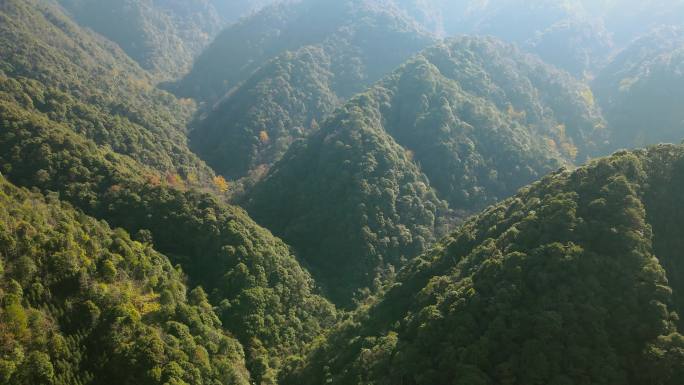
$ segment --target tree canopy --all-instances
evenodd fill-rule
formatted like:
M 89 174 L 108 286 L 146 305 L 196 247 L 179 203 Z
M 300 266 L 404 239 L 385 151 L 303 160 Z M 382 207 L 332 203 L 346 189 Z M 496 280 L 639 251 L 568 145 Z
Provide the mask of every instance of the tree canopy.
M 493 39 L 459 38 L 426 50 L 364 93 L 353 98 L 322 124 L 321 129 L 293 147 L 247 195 L 245 205 L 254 218 L 294 247 L 311 267 L 319 282 L 330 289 L 333 299 L 347 298 L 358 289 L 372 286 L 375 278 L 390 265 L 397 267 L 441 236 L 453 217 L 463 217 L 513 194 L 519 188 L 563 164 L 586 158 L 593 147 L 592 138 L 600 137 L 603 123 L 593 103 L 581 96 L 592 93 L 586 86 L 503 43 Z
M 153 250 L 150 244 L 133 241 L 124 230 L 115 230 L 59 201 L 55 195 L 44 196 L 15 187 L 0 176 L 0 273 L 2 280 L 0 295 L 0 384 L 54 384 L 165 384 L 174 383 L 199 384 L 215 383 L 245 385 L 249 383 L 242 347 L 235 338 L 225 333 L 202 288 L 187 290 L 184 276 L 170 264 L 167 258 Z
M 684 147 L 668 145 L 634 152 L 622 152 L 573 171 L 561 170 L 522 190 L 519 194 L 470 219 L 435 248 L 410 263 L 380 297 L 361 308 L 302 359 L 291 362 L 282 384 L 358 384 L 362 383 L 385 384 L 517 384 L 526 383 L 569 384 L 676 384 L 682 379 L 684 337 L 676 331 L 681 307 L 681 238 L 675 230 L 684 217 L 673 200 L 684 176 Z

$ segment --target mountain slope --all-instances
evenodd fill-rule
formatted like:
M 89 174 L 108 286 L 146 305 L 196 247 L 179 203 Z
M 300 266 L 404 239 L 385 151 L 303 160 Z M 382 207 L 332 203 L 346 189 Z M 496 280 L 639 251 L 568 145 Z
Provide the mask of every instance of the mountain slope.
M 613 44 L 611 35 L 604 25 L 602 15 L 605 7 L 599 7 L 600 11 L 589 12 L 581 1 L 538 1 L 502 0 L 493 1 L 407 0 L 394 0 L 406 13 L 414 18 L 426 28 L 443 36 L 454 36 L 460 34 L 468 34 L 494 36 L 508 42 L 516 44 L 526 51 L 537 54 L 547 62 L 565 70 L 578 77 L 582 77 L 599 68 L 611 51 Z
M 303 270 L 285 244 L 257 225 L 240 209 L 223 204 L 207 194 L 180 191 L 168 181 L 155 180 L 154 172 L 125 157 L 98 148 L 91 142 L 71 133 L 62 126 L 23 111 L 17 112 L 2 106 L 0 112 L 5 120 L 11 112 L 17 117 L 15 121 L 2 120 L 4 135 L 0 136 L 0 161 L 7 176 L 18 184 L 39 188 L 44 191 L 57 191 L 62 198 L 73 203 L 90 214 L 142 236 L 186 270 L 193 284 L 203 285 L 209 292 L 212 303 L 219 306 L 219 314 L 225 328 L 233 332 L 245 345 L 248 363 L 253 378 L 266 380 L 273 377 L 281 359 L 300 350 L 305 343 L 312 340 L 334 321 L 334 309 L 322 298 L 314 293 L 314 284 L 307 272 Z
M 86 216 L 51 196 L 45 199 L 40 195 L 16 188 L 0 176 L 0 276 L 2 280 L 0 323 L 2 342 L 0 346 L 0 382 L 4 384 L 133 384 L 143 382 L 151 384 L 176 383 L 199 384 L 203 383 L 248 384 L 241 344 L 221 331 L 221 325 L 200 287 L 187 294 L 182 275 L 166 259 L 147 244 L 135 243 L 123 230 L 112 230 L 105 224 Z
M 411 151 L 433 186 L 455 209 L 468 210 L 479 208 L 510 195 L 519 187 L 532 181 L 563 162 L 585 161 L 595 150 L 602 134 L 602 122 L 589 88 L 566 74 L 496 39 L 463 37 L 451 40 L 426 50 L 415 60 L 411 61 L 378 85 L 372 92 L 388 101 L 378 111 L 384 116 L 383 127 L 404 147 Z
M 624 50 L 618 54 L 608 66 L 599 73 L 593 84 L 594 89 L 609 126 L 608 151 L 625 147 L 629 148 L 664 142 L 680 143 L 684 138 L 684 112 L 681 101 L 684 96 L 684 77 L 681 70 L 684 65 L 684 34 L 680 28 L 662 28 L 633 42 Z
M 684 147 L 664 146 L 632 153 L 624 152 L 592 163 L 574 172 L 562 171 L 551 175 L 470 220 L 437 247 L 409 265 L 377 301 L 364 308 L 312 351 L 303 361 L 291 362 L 292 369 L 282 384 L 313 384 L 328 382 L 342 384 L 443 383 L 456 384 L 545 383 L 640 384 L 644 383 L 677 384 L 684 369 L 684 338 L 676 332 L 677 312 L 682 310 L 679 236 L 670 229 L 682 220 L 680 205 L 673 200 L 684 176 Z
M 309 265 L 318 281 L 326 286 L 328 294 L 334 301 L 348 305 L 356 290 L 372 286 L 375 278 L 386 274 L 391 265 L 397 266 L 435 241 L 444 230 L 443 217 L 446 213 L 446 204 L 439 200 L 405 150 L 383 131 L 378 115 L 372 114 L 377 106 L 375 101 L 369 99 L 362 103 L 348 105 L 335 115 L 321 130 L 305 142 L 293 147 L 267 177 L 254 190 L 247 205 L 249 213 L 261 224 L 273 230 L 295 248 Z
M 260 67 L 255 74 L 227 94 L 195 128 L 191 136 L 193 149 L 219 173 L 232 179 L 243 177 L 263 166 L 269 167 L 282 156 L 293 140 L 304 137 L 315 129 L 315 125 L 353 94 L 361 91 L 433 41 L 430 37 L 419 31 L 408 21 L 385 9 L 364 8 L 351 2 L 345 2 L 349 18 L 328 36 L 321 36 L 322 41 L 284 53 Z M 337 10 L 318 9 L 296 16 L 302 23 L 313 24 L 317 18 L 328 17 Z M 221 46 L 210 48 L 205 55 L 212 55 L 214 50 L 228 48 Z M 243 23 L 254 23 L 251 18 Z
M 217 12 L 226 23 L 234 23 L 242 17 L 248 16 L 255 12 L 256 12 L 272 3 L 273 3 L 279 0 L 210 0 Z
M 0 81 L 0 171 L 18 185 L 58 192 L 60 197 L 90 215 L 122 227 L 154 246 L 189 273 L 190 282 L 207 288 L 212 304 L 218 308 L 223 325 L 243 343 L 252 380 L 270 383 L 285 356 L 297 353 L 335 320 L 335 309 L 316 293 L 314 283 L 285 244 L 257 225 L 240 209 L 224 204 L 209 191 L 221 192 L 221 184 L 209 189 L 214 173 L 186 148 L 181 123 L 190 111 L 170 95 L 150 88 L 134 92 L 135 75 L 147 79 L 144 72 L 115 47 L 77 27 L 56 8 L 43 3 L 10 1 L 2 9 L 2 75 Z M 119 71 L 120 67 L 132 72 L 113 77 L 108 69 Z
M 162 178 L 167 174 L 177 174 L 190 183 L 207 183 L 214 173 L 188 149 L 185 134 L 185 125 L 193 110 L 169 94 L 152 88 L 150 76 L 111 43 L 77 26 L 60 9 L 49 2 L 7 0 L 0 11 L 0 50 L 3 59 L 0 65 L 0 87 L 3 100 L 63 125 L 79 135 L 157 170 Z
M 287 51 L 293 51 L 306 46 L 324 43 L 330 39 L 349 39 L 353 46 L 362 51 L 356 54 L 367 62 L 361 64 L 369 67 L 367 76 L 376 78 L 383 75 L 373 66 L 378 64 L 367 59 L 363 55 L 373 56 L 372 47 L 379 48 L 392 57 L 404 52 L 412 53 L 411 49 L 419 37 L 414 36 L 406 42 L 407 47 L 392 44 L 385 49 L 376 42 L 374 37 L 366 43 L 362 34 L 372 27 L 391 35 L 383 37 L 390 39 L 392 33 L 397 34 L 412 32 L 416 34 L 416 27 L 395 8 L 388 4 L 371 0 L 320 1 L 306 0 L 269 6 L 254 15 L 226 28 L 196 60 L 192 71 L 173 88 L 178 95 L 194 98 L 201 101 L 216 101 L 228 91 L 247 79 L 258 69 L 270 60 Z M 398 48 L 400 52 L 393 52 L 390 48 Z M 375 60 L 384 59 L 376 56 Z M 369 47 L 363 44 L 374 44 Z M 399 61 L 406 59 L 402 56 Z
M 443 198 L 460 217 L 513 194 L 520 187 L 549 171 L 575 159 L 584 159 L 592 147 L 590 142 L 602 125 L 593 106 L 582 97 L 589 89 L 562 73 L 493 39 L 459 38 L 426 50 L 365 93 L 355 97 L 323 124 L 320 130 L 289 151 L 248 195 L 245 204 L 254 218 L 294 247 L 311 267 L 318 281 L 329 289 L 334 300 L 339 302 L 359 288 L 370 287 L 375 276 L 389 265 L 399 266 L 440 236 L 447 213 Z
M 193 60 L 221 29 L 223 21 L 210 0 L 195 0 L 191 1 L 175 0 L 57 0 L 73 14 L 76 21 L 86 27 L 91 28 L 119 45 L 124 51 L 144 68 L 155 74 L 159 79 L 170 80 L 182 75 L 189 70 Z

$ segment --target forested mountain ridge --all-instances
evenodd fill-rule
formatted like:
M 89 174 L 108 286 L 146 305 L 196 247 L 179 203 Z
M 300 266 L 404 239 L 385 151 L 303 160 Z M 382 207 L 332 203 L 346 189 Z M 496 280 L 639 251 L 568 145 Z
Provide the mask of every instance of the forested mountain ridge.
M 248 211 L 259 223 L 268 227 L 294 247 L 311 268 L 315 278 L 324 286 L 329 297 L 336 302 L 348 306 L 359 289 L 374 288 L 375 280 L 392 273 L 392 266 L 398 266 L 430 245 L 446 230 L 447 205 L 436 196 L 425 177 L 411 160 L 410 155 L 383 130 L 379 115 L 374 113 L 378 102 L 369 98 L 362 103 L 350 103 L 334 115 L 321 130 L 304 142 L 296 144 L 249 196 Z
M 663 145 L 646 150 L 618 153 L 573 171 L 561 170 L 522 190 L 519 194 L 476 215 L 428 253 L 410 263 L 378 300 L 360 309 L 352 319 L 342 323 L 303 360 L 290 363 L 290 372 L 282 377 L 282 384 L 359 383 L 394 384 L 450 383 L 455 384 L 545 383 L 554 384 L 588 383 L 597 384 L 678 384 L 684 371 L 684 337 L 677 331 L 678 313 L 682 311 L 681 238 L 676 230 L 684 217 L 676 197 L 684 179 L 684 146 Z
M 212 108 L 207 117 L 198 122 L 191 133 L 192 148 L 219 173 L 231 179 L 244 177 L 269 167 L 280 158 L 294 140 L 305 137 L 317 128 L 317 124 L 349 97 L 376 81 L 417 52 L 434 42 L 432 38 L 419 30 L 409 21 L 397 16 L 396 11 L 373 8 L 356 8 L 348 1 L 334 7 L 344 7 L 348 20 L 341 15 L 336 16 L 341 24 L 328 35 L 319 38 L 320 42 L 295 48 L 262 65 L 254 74 L 227 94 Z M 296 17 L 303 23 L 317 23 L 320 17 L 331 17 L 336 10 L 327 5 L 322 9 L 316 8 Z M 230 48 L 220 46 L 209 48 L 206 55 L 215 54 L 213 50 Z M 299 40 L 316 38 L 307 36 Z
M 12 1 L 3 3 L 2 16 L 2 93 L 0 97 L 0 165 L 2 173 L 18 185 L 59 193 L 59 197 L 95 217 L 124 228 L 139 239 L 151 244 L 188 272 L 191 284 L 205 287 L 226 331 L 232 332 L 244 346 L 249 374 L 254 381 L 272 382 L 279 365 L 289 354 L 296 354 L 335 320 L 335 308 L 317 294 L 315 284 L 285 244 L 257 225 L 240 209 L 227 205 L 210 193 L 197 192 L 197 188 L 220 193 L 229 187 L 186 148 L 183 125 L 192 109 L 168 94 L 142 84 L 137 89 L 133 85 L 150 77 L 113 45 L 77 27 L 55 6 L 37 2 Z M 131 71 L 120 73 L 119 68 Z
M 290 150 L 246 197 L 245 206 L 254 218 L 294 247 L 310 266 L 319 283 L 335 292 L 329 292 L 333 299 L 349 298 L 355 290 L 372 286 L 374 278 L 390 265 L 397 267 L 442 235 L 451 215 L 444 202 L 461 217 L 513 194 L 518 188 L 561 166 L 586 157 L 593 149 L 592 139 L 600 137 L 603 123 L 591 101 L 591 93 L 586 86 L 503 43 L 493 39 L 463 37 L 429 48 L 363 94 L 356 96 L 324 122 L 319 131 Z
M 592 78 L 606 63 L 612 54 L 628 45 L 631 41 L 661 26 L 682 26 L 684 19 L 684 3 L 680 0 L 657 0 L 645 2 L 638 0 L 565 0 L 542 1 L 508 0 L 485 1 L 473 0 L 456 1 L 446 0 L 393 0 L 408 16 L 413 18 L 426 28 L 442 36 L 452 36 L 458 34 L 491 35 L 518 45 L 526 51 L 537 54 L 545 61 L 568 71 L 578 77 Z
M 155 81 L 172 81 L 185 74 L 189 71 L 194 60 L 223 28 L 252 13 L 274 2 L 273 0 L 93 0 L 56 0 L 61 4 L 73 15 L 75 20 L 83 26 L 90 28 L 116 43 L 132 58 L 154 75 Z
M 73 23 L 57 6 L 50 2 L 6 0 L 0 10 L 0 51 L 2 58 L 0 65 L 1 98 L 5 107 L 4 120 L 15 120 L 11 116 L 19 109 L 59 124 L 100 146 L 106 146 L 112 151 L 129 157 L 156 170 L 159 178 L 181 178 L 189 184 L 209 184 L 214 174 L 201 160 L 188 149 L 185 126 L 193 111 L 192 105 L 185 105 L 171 95 L 153 88 L 151 77 L 111 43 Z M 11 131 L 5 131 L 2 135 L 12 135 Z
M 334 38 L 350 39 L 351 44 L 362 50 L 359 59 L 364 59 L 364 55 L 372 56 L 374 52 L 362 44 L 375 44 L 374 48 L 393 57 L 399 54 L 388 48 L 394 48 L 411 53 L 411 44 L 421 36 L 410 36 L 409 32 L 418 33 L 419 27 L 408 18 L 404 17 L 392 4 L 373 0 L 346 0 L 342 1 L 324 0 L 306 0 L 274 4 L 245 19 L 223 30 L 206 50 L 197 58 L 191 72 L 174 87 L 175 94 L 185 97 L 191 97 L 199 101 L 217 101 L 231 89 L 247 79 L 258 69 L 270 60 L 287 51 L 293 51 L 306 46 L 320 44 Z M 376 43 L 377 36 L 365 43 L 362 32 L 374 32 L 367 27 L 377 28 L 381 32 L 383 27 L 391 35 L 383 37 L 391 39 L 387 49 Z M 403 33 L 409 37 L 407 48 L 393 43 L 392 33 Z M 377 79 L 382 73 L 380 68 L 374 69 L 369 62 L 364 64 L 369 66 L 369 76 Z M 375 61 L 383 62 L 376 56 Z
M 684 139 L 684 110 L 681 103 L 684 97 L 684 77 L 681 70 L 684 65 L 684 33 L 681 28 L 662 27 L 634 41 L 616 56 L 598 75 L 592 85 L 609 126 L 609 134 L 607 146 L 608 151 L 620 148 L 630 148 L 663 142 L 672 142 L 677 143 Z
M 684 187 L 684 146 L 664 145 L 589 161 L 616 148 L 683 139 L 681 85 L 684 40 L 680 28 L 684 0 L 453 1 L 449 0 L 0 0 L 0 385 L 80 385 L 149 384 L 170 385 L 443 384 L 476 385 L 534 384 L 679 385 L 684 374 L 682 227 L 684 218 L 679 191 Z M 436 39 L 460 33 L 496 35 Z
M 211 0 L 211 2 L 218 13 L 226 23 L 232 23 L 237 21 L 243 17 L 249 16 L 253 13 L 256 12 L 265 7 L 280 0 Z
M 122 230 L 114 230 L 61 202 L 53 195 L 47 197 L 14 187 L 0 175 L 0 275 L 2 279 L 0 294 L 0 383 L 18 385 L 51 384 L 113 384 L 216 383 L 242 385 L 249 384 L 242 348 L 236 340 L 222 331 L 220 322 L 200 287 L 187 293 L 183 275 L 171 266 L 167 258 L 153 250 L 150 245 L 134 241 Z
M 612 34 L 605 28 L 600 12 L 589 12 L 581 1 L 538 1 L 510 0 L 488 1 L 467 0 L 463 1 L 437 0 L 394 0 L 407 14 L 415 19 L 426 28 L 442 36 L 454 36 L 460 34 L 494 36 L 507 42 L 516 44 L 526 51 L 536 54 L 548 63 L 559 67 L 580 78 L 586 76 L 601 66 L 613 47 Z
M 373 91 L 390 99 L 380 110 L 384 117 L 384 127 L 399 143 L 410 151 L 437 191 L 456 209 L 480 208 L 514 193 L 517 188 L 532 181 L 561 164 L 584 161 L 596 152 L 604 134 L 604 123 L 588 86 L 512 46 L 492 38 L 463 37 L 449 40 L 427 50 L 381 82 Z
M 119 45 L 125 52 L 145 69 L 150 71 L 160 80 L 171 80 L 186 73 L 190 68 L 193 60 L 221 29 L 225 24 L 210 0 L 195 0 L 191 1 L 171 0 L 58 0 L 74 17 L 79 24 L 91 28 Z

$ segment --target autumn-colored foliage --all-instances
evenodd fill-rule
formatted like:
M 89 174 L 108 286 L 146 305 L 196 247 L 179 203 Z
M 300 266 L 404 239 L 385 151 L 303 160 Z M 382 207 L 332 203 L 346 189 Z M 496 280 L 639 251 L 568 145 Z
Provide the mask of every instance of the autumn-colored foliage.
M 221 193 L 226 193 L 229 189 L 229 185 L 225 178 L 221 176 L 217 176 L 213 178 L 213 182 L 215 186 Z
M 259 134 L 259 141 L 263 144 L 268 144 L 270 140 L 270 138 L 267 132 L 265 131 L 261 131 Z

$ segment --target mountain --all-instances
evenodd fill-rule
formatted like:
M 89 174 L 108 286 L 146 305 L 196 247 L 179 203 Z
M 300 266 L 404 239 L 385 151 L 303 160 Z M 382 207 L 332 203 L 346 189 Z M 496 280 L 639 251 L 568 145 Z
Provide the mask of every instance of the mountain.
M 185 127 L 194 110 L 191 104 L 183 103 L 168 93 L 154 89 L 150 76 L 113 44 L 77 25 L 52 2 L 7 0 L 0 11 L 0 50 L 3 59 L 0 65 L 0 92 L 5 110 L 2 116 L 5 121 L 23 121 L 23 115 L 29 114 L 53 122 L 101 147 L 107 147 L 112 151 L 130 158 L 153 169 L 163 178 L 167 175 L 181 177 L 190 184 L 210 181 L 214 174 L 201 160 L 188 149 Z M 11 135 L 12 130 L 5 130 L 2 134 Z
M 634 0 L 613 1 L 609 0 L 583 0 L 583 5 L 590 13 L 601 15 L 607 29 L 613 33 L 616 44 L 626 46 L 632 41 L 650 32 L 654 29 L 664 26 L 675 26 L 682 27 L 684 19 L 684 0 L 656 0 L 645 2 Z
M 573 171 L 561 170 L 522 190 L 519 194 L 470 219 L 431 251 L 411 262 L 377 300 L 368 303 L 321 342 L 306 357 L 291 361 L 281 384 L 360 384 L 415 384 L 438 383 L 466 384 L 579 383 L 604 384 L 678 384 L 684 371 L 684 337 L 676 331 L 682 326 L 677 313 L 682 311 L 681 240 L 677 230 L 684 218 L 677 192 L 684 186 L 684 146 L 665 145 L 645 150 L 618 153 Z
M 195 61 L 192 71 L 174 86 L 174 93 L 184 97 L 191 97 L 197 100 L 214 102 L 247 79 L 266 63 L 281 54 L 311 45 L 327 44 L 329 49 L 337 49 L 331 44 L 342 43 L 340 54 L 349 48 L 363 63 L 353 63 L 361 68 L 368 67 L 366 76 L 378 78 L 382 69 L 372 66 L 380 64 L 392 67 L 372 49 L 380 49 L 382 53 L 389 55 L 386 61 L 398 60 L 397 65 L 407 58 L 398 56 L 411 54 L 420 48 L 420 36 L 415 36 L 418 27 L 389 4 L 373 0 L 347 0 L 343 1 L 323 0 L 305 0 L 296 2 L 277 3 L 223 30 L 212 43 Z M 388 47 L 383 47 L 377 39 L 388 39 Z M 367 31 L 369 40 L 364 36 Z M 409 39 L 401 40 L 402 36 Z
M 487 1 L 413 0 L 392 0 L 408 15 L 416 20 L 427 29 L 441 36 L 452 36 L 461 34 L 490 35 L 518 45 L 524 50 L 539 55 L 542 59 L 579 77 L 587 76 L 601 66 L 613 48 L 613 39 L 599 12 L 589 12 L 581 1 L 532 1 L 510 0 Z
M 29 385 L 36 384 L 113 384 L 216 383 L 245 385 L 249 383 L 242 348 L 234 338 L 222 331 L 220 322 L 200 287 L 188 292 L 182 274 L 171 265 L 166 257 L 154 251 L 150 245 L 133 241 L 124 230 L 115 230 L 61 202 L 53 194 L 47 197 L 13 186 L 0 176 L 0 277 L 2 281 L 0 323 L 0 382 L 4 384 Z
M 273 3 L 274 3 L 280 0 L 210 0 L 220 17 L 227 23 L 233 23 L 239 20 L 240 18 L 248 16 Z
M 94 217 L 126 230 L 164 254 L 168 263 L 179 264 L 192 284 L 204 287 L 226 331 L 231 333 L 243 344 L 250 380 L 271 383 L 284 358 L 299 351 L 335 321 L 335 308 L 317 293 L 315 284 L 286 245 L 253 222 L 243 210 L 224 203 L 220 194 L 229 187 L 187 148 L 184 127 L 193 109 L 169 94 L 148 85 L 149 76 L 114 45 L 77 26 L 57 7 L 46 3 L 11 0 L 0 9 L 0 51 L 3 57 L 0 84 L 0 171 L 15 184 L 39 190 L 44 193 L 56 192 L 62 200 Z
M 584 159 L 593 147 L 591 140 L 601 135 L 602 122 L 591 100 L 591 93 L 587 86 L 504 43 L 488 38 L 459 38 L 426 50 L 366 92 L 354 98 L 336 112 L 309 138 L 293 146 L 247 196 L 245 206 L 255 219 L 294 247 L 310 266 L 318 282 L 327 287 L 334 301 L 350 297 L 355 290 L 371 286 L 375 277 L 390 265 L 399 266 L 407 259 L 424 249 L 443 232 L 447 213 L 444 199 L 460 217 L 513 194 L 519 188 L 561 165 Z
M 269 167 L 280 158 L 294 140 L 305 137 L 316 129 L 316 125 L 348 98 L 384 76 L 411 56 L 433 42 L 432 38 L 416 29 L 413 24 L 387 9 L 355 6 L 353 1 L 335 5 L 335 10 L 328 4 L 324 7 L 316 1 L 309 1 L 299 6 L 299 13 L 290 17 L 305 25 L 315 24 L 315 20 L 335 17 L 339 26 L 328 34 L 320 36 L 321 41 L 314 44 L 307 44 L 284 53 L 265 63 L 251 76 L 224 96 L 204 118 L 196 124 L 191 134 L 192 148 L 219 173 L 231 179 L 244 177 Z M 229 29 L 204 55 L 212 56 L 219 50 L 230 53 L 232 49 L 224 44 L 227 32 L 238 33 Z M 231 57 L 220 70 L 225 71 L 235 59 L 245 60 L 245 57 L 235 58 Z M 243 22 L 250 25 L 265 16 L 260 14 Z M 202 75 L 214 78 L 222 76 L 214 72 Z M 343 4 L 343 15 L 334 15 Z M 274 12 L 282 8 L 276 7 L 264 12 Z M 212 58 L 211 65 L 217 66 L 216 58 Z M 298 41 L 283 39 L 294 45 Z M 290 30 L 283 27 L 283 34 Z
M 182 75 L 189 70 L 193 60 L 222 28 L 224 22 L 211 0 L 195 0 L 191 1 L 177 0 L 58 0 L 74 17 L 78 23 L 92 29 L 118 44 L 124 51 L 144 68 L 155 74 L 160 80 L 171 80 Z
M 446 203 L 438 199 L 425 177 L 411 160 L 409 154 L 382 129 L 378 116 L 371 114 L 376 106 L 369 98 L 366 103 L 350 104 L 332 118 L 327 125 L 303 144 L 295 145 L 255 189 L 247 206 L 250 213 L 259 223 L 269 228 L 293 246 L 310 266 L 316 280 L 327 288 L 328 297 L 348 307 L 357 290 L 372 287 L 376 278 L 391 274 L 392 265 L 396 266 L 428 247 L 445 229 L 442 217 L 446 215 Z
M 637 147 L 662 142 L 680 143 L 684 138 L 684 112 L 681 101 L 684 96 L 684 77 L 681 70 L 684 65 L 684 35 L 680 28 L 661 28 L 632 42 L 629 46 L 618 54 L 607 67 L 602 70 L 594 81 L 593 86 L 599 103 L 609 124 L 608 150 Z

